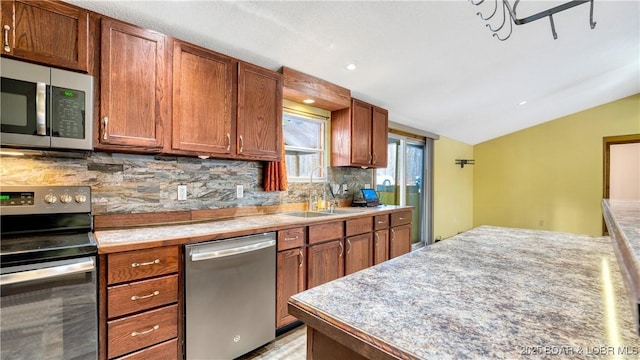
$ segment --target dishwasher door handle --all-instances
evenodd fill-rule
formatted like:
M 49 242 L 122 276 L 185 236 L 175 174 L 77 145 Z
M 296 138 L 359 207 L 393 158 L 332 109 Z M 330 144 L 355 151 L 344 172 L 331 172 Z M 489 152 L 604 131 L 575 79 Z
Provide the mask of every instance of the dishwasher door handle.
M 248 245 L 224 249 L 191 254 L 191 261 L 197 261 L 220 258 L 235 255 L 251 252 L 270 247 L 275 246 L 276 242 L 275 240 L 269 240 L 260 242 Z

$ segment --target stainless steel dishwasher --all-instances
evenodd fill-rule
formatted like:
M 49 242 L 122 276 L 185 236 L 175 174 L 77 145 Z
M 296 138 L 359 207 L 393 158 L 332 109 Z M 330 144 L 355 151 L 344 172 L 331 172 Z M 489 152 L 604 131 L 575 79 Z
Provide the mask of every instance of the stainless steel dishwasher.
M 185 246 L 185 322 L 186 356 L 187 360 L 216 360 L 233 359 L 267 343 L 275 339 L 276 236 L 274 232 Z

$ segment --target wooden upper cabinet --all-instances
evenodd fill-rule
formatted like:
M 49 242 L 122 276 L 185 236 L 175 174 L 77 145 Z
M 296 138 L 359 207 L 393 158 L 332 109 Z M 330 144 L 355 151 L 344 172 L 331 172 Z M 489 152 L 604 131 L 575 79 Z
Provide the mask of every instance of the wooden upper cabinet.
M 372 140 L 371 144 L 372 152 L 372 167 L 381 168 L 386 168 L 388 160 L 388 111 L 373 105 L 372 110 Z
M 22 1 L 18 0 L 8 1 L 3 0 L 1 4 L 3 33 L 3 55 L 24 59 L 49 65 L 87 72 L 88 68 L 88 49 L 89 15 L 88 11 L 60 2 L 38 1 Z
M 173 107 L 171 147 L 164 152 L 184 151 L 225 157 L 236 152 L 235 131 L 236 75 L 237 61 L 229 57 L 192 45 L 176 40 L 174 44 L 173 55 Z
M 163 143 L 163 126 L 170 113 L 170 97 L 168 80 L 170 76 L 166 51 L 167 39 L 163 34 L 143 29 L 111 19 L 105 18 L 102 20 L 100 116 L 97 147 L 101 149 L 126 149 L 133 148 L 137 151 L 150 152 L 159 152 Z
M 387 166 L 388 111 L 378 107 L 356 99 L 352 99 L 352 103 L 350 108 L 332 111 L 332 151 L 331 149 L 332 166 L 344 166 L 377 167 L 383 168 Z
M 239 157 L 253 159 L 277 161 L 281 160 L 283 142 L 282 135 L 282 107 L 283 91 L 282 74 L 240 61 L 238 71 L 238 97 L 237 120 L 237 153 Z
M 354 99 L 352 102 L 352 121 L 351 148 L 351 165 L 367 166 L 371 165 L 372 155 L 371 145 L 372 133 L 372 106 L 363 102 Z

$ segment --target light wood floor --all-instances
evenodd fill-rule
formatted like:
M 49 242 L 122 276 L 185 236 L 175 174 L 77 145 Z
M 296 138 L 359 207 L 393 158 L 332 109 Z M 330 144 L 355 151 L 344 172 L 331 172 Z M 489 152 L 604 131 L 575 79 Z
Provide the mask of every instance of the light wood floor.
M 268 344 L 249 353 L 235 360 L 306 360 L 306 326 L 301 326 L 281 335 Z

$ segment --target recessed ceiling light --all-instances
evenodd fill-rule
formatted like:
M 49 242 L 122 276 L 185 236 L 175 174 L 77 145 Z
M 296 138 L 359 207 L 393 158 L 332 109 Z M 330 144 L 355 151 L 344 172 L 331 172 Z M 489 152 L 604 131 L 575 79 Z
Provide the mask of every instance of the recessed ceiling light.
M 350 71 L 356 70 L 357 66 L 356 64 L 352 62 L 352 63 L 347 64 L 345 68 Z
M 307 104 L 311 104 L 315 102 L 315 100 L 311 99 L 305 99 L 304 98 L 303 103 Z
M 523 105 L 527 104 L 527 101 L 521 101 L 518 105 L 522 106 Z

